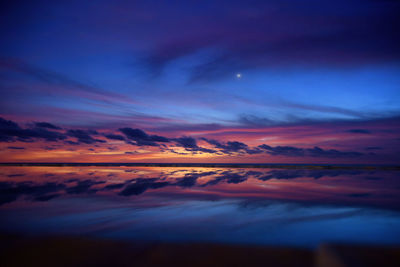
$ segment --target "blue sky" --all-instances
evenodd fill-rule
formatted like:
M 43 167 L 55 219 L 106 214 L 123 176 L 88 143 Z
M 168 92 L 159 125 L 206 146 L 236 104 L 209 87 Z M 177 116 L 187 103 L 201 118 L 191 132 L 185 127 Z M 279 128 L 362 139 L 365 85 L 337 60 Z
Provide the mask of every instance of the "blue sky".
M 0 46 L 0 89 L 3 97 L 0 101 L 0 113 L 3 118 L 24 124 L 40 120 L 63 126 L 115 131 L 120 127 L 130 127 L 161 134 L 174 128 L 176 136 L 189 136 L 199 133 L 185 132 L 186 128 L 202 128 L 210 133 L 216 128 L 240 128 L 244 135 L 246 127 L 262 129 L 297 124 L 331 123 L 330 128 L 334 129 L 338 123 L 372 123 L 377 120 L 398 120 L 400 109 L 400 51 L 398 47 L 399 5 L 397 1 L 354 0 L 346 1 L 206 1 L 192 3 L 177 1 L 77 1 L 15 1 L 3 4 L 0 31 L 4 39 Z M 398 147 L 397 141 L 386 140 L 385 143 L 395 142 L 391 147 Z M 382 136 L 377 137 L 375 142 L 382 143 Z M 257 143 L 243 135 L 242 139 Z M 305 147 L 313 144 L 298 142 Z M 227 136 L 220 141 L 228 142 Z

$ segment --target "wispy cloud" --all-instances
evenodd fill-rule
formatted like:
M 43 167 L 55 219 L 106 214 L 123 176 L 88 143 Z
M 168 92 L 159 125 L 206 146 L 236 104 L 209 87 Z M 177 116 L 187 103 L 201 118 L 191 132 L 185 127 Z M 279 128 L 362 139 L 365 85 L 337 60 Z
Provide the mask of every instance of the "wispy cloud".
M 3 77 L 8 77 L 3 82 L 3 87 L 10 83 L 26 82 L 28 83 L 24 86 L 24 90 L 37 90 L 37 93 L 43 92 L 53 95 L 80 97 L 103 102 L 110 103 L 114 102 L 135 104 L 135 102 L 127 96 L 111 92 L 77 81 L 57 72 L 46 70 L 42 68 L 31 65 L 19 59 L 11 58 L 0 58 L 0 70 L 3 74 Z M 31 82 L 38 82 L 44 85 L 51 85 L 49 86 L 37 86 Z M 56 86 L 57 90 L 54 89 Z

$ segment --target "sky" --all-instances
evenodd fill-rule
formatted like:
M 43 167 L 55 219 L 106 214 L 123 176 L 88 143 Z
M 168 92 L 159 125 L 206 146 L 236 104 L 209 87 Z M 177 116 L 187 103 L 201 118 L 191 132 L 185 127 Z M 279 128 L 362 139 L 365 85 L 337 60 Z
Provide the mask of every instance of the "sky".
M 0 33 L 0 162 L 182 162 L 393 164 L 400 163 L 400 53 L 398 29 L 400 25 L 400 2 L 395 0 L 215 1 L 71 1 L 10 1 L 1 4 Z

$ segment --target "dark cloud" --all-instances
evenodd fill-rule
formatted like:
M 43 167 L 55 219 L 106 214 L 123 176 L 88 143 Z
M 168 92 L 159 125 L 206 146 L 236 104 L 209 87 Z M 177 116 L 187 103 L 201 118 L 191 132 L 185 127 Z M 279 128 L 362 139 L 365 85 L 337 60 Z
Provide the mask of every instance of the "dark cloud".
M 198 148 L 197 143 L 195 139 L 191 137 L 180 137 L 173 140 L 179 145 L 180 145 L 185 148 Z
M 0 195 L 0 206 L 14 201 L 17 200 L 18 196 L 18 194 L 11 193 L 7 191 L 4 187 L 4 183 L 1 183 L 0 186 L 3 186 L 3 188 L 0 187 L 0 192 L 3 192 Z
M 168 151 L 169 152 L 180 155 L 188 155 L 189 153 L 180 152 L 173 150 L 175 149 L 162 148 L 161 151 L 164 152 Z
M 79 145 L 79 142 L 71 141 L 67 140 L 69 141 L 65 141 L 66 144 L 73 145 Z
M 225 128 L 224 127 L 223 125 L 215 123 L 199 124 L 188 124 L 184 123 L 186 124 L 168 124 L 168 125 L 156 128 L 160 131 L 165 132 L 183 132 L 202 131 L 213 131 L 221 129 Z
M 247 180 L 250 177 L 245 173 L 240 173 L 229 171 L 224 171 L 218 175 L 213 179 L 202 185 L 202 187 L 214 185 L 224 182 L 227 183 L 231 183 L 236 184 L 241 183 Z
M 263 173 L 264 172 L 256 171 L 247 171 L 246 174 L 248 176 L 258 177 L 262 175 Z
M 363 134 L 371 134 L 371 131 L 366 129 L 351 129 L 349 130 L 346 131 L 350 133 Z
M 118 194 L 124 196 L 138 195 L 144 193 L 146 190 L 151 189 L 155 189 L 164 187 L 170 185 L 170 183 L 168 182 L 159 182 L 155 181 L 158 179 L 154 178 L 148 178 L 144 179 L 136 179 L 134 183 L 128 185 Z
M 209 140 L 205 138 L 202 139 L 212 145 L 213 145 L 217 148 L 224 149 L 222 150 L 226 153 L 235 152 L 239 152 L 240 150 L 244 150 L 248 148 L 249 147 L 245 144 L 241 142 L 235 141 L 228 141 L 228 142 L 224 144 L 219 142 L 215 140 Z
M 311 178 L 318 179 L 324 177 L 335 177 L 341 175 L 358 175 L 364 172 L 357 170 L 339 170 L 341 169 L 333 170 L 323 170 L 301 169 L 282 169 L 280 170 L 273 170 L 269 171 L 257 176 L 258 180 L 266 181 L 272 179 L 286 179 L 307 178 Z
M 23 150 L 26 148 L 22 147 L 9 146 L 10 147 L 6 147 L 9 149 L 16 150 Z
M 65 188 L 67 189 L 65 191 L 69 194 L 75 194 L 90 193 L 94 193 L 98 190 L 90 188 L 95 185 L 105 183 L 104 181 L 83 180 L 82 181 L 78 181 L 76 185 L 71 187 Z
M 197 183 L 197 179 L 201 177 L 210 176 L 218 173 L 214 171 L 208 171 L 210 172 L 205 172 L 195 173 L 197 172 L 186 173 L 183 177 L 177 178 L 175 182 L 159 181 L 163 177 L 155 178 L 142 178 L 134 179 L 131 183 L 121 184 L 106 186 L 107 191 L 108 190 L 116 188 L 120 188 L 126 185 L 126 187 L 118 194 L 125 196 L 138 195 L 143 193 L 149 189 L 156 189 L 165 187 L 170 186 L 177 186 L 185 188 L 188 187 L 194 187 Z M 228 183 L 237 183 L 240 179 L 233 174 L 227 173 L 222 175 Z
M 173 139 L 177 144 L 178 145 L 184 147 L 186 151 L 196 152 L 213 153 L 217 153 L 217 151 L 216 150 L 204 148 L 197 145 L 197 142 L 195 138 L 185 136 L 183 137 Z
M 201 177 L 209 176 L 217 174 L 217 172 L 211 171 L 209 172 L 191 173 L 186 173 L 183 178 L 179 179 L 174 185 L 180 186 L 183 187 L 191 187 L 195 185 L 196 185 L 197 179 Z
M 135 141 L 129 143 L 134 145 L 141 146 L 159 146 L 158 142 L 170 142 L 170 139 L 167 138 L 162 136 L 154 135 L 149 135 L 142 130 L 140 129 L 124 128 L 120 128 L 119 131 L 120 131 L 130 140 Z
M 364 178 L 367 180 L 372 180 L 377 181 L 378 180 L 382 180 L 382 177 L 372 176 L 368 176 Z
M 267 153 L 275 156 L 278 155 L 291 156 L 295 156 L 299 157 L 301 156 L 305 156 L 305 149 L 288 146 L 282 146 L 272 147 L 268 145 L 264 144 L 262 145 L 260 145 L 259 148 L 263 149 L 268 152 Z
M 38 196 L 33 199 L 36 201 L 48 201 L 57 197 L 61 196 L 61 194 L 47 194 L 49 195 L 44 195 Z
M 175 184 L 176 185 L 182 187 L 191 187 L 195 185 L 197 181 L 198 177 L 194 176 L 187 176 L 183 178 L 178 180 Z
M 51 151 L 56 149 L 58 147 L 56 146 L 45 146 L 41 148 L 45 149 L 43 150 Z
M 254 154 L 263 152 L 261 150 L 257 148 L 251 149 L 245 144 L 241 142 L 235 141 L 229 141 L 225 143 L 220 142 L 216 140 L 204 138 L 200 138 L 203 140 L 217 148 L 222 150 L 220 151 L 226 154 L 230 154 L 235 152 L 239 153 L 243 153 Z
M 232 183 L 236 184 L 241 183 L 247 180 L 248 178 L 248 176 L 244 174 L 232 173 L 224 173 L 226 174 L 222 174 L 223 179 L 226 180 L 227 183 Z
M 371 196 L 371 194 L 369 193 L 353 193 L 355 194 L 350 194 L 347 196 L 352 197 L 359 198 L 363 198 Z
M 35 129 L 31 129 L 25 130 L 28 137 L 29 138 L 39 138 L 43 139 L 47 141 L 56 141 L 63 140 L 67 138 L 65 134 L 40 128 L 33 128 Z
M 9 175 L 6 176 L 10 178 L 17 177 L 22 177 L 26 175 L 24 174 L 11 174 Z
M 384 148 L 376 146 L 371 146 L 373 147 L 367 147 L 364 149 L 369 150 L 381 150 Z
M 41 128 L 46 128 L 56 130 L 60 130 L 61 128 L 50 123 L 46 122 L 37 122 L 36 121 L 35 126 Z
M 10 120 L 6 120 L 0 117 L 0 129 L 14 129 L 19 128 L 18 124 L 17 124 L 14 122 Z
M 14 141 L 31 142 L 37 138 L 46 140 L 47 141 L 54 141 L 63 140 L 67 138 L 64 134 L 54 131 L 50 131 L 45 128 L 36 127 L 23 129 L 19 125 L 14 122 L 4 119 L 0 117 L 0 142 L 9 142 Z
M 28 182 L 13 183 L 7 182 L 0 182 L 0 205 L 14 201 L 21 195 L 32 196 L 36 199 L 59 191 L 65 188 L 65 184 L 54 183 L 50 182 L 42 184 L 35 184 Z M 40 200 L 44 202 L 44 199 Z
M 264 144 L 257 147 L 263 149 L 267 153 L 274 156 L 304 157 L 306 156 L 313 157 L 321 157 L 336 158 L 357 157 L 365 155 L 359 152 L 349 151 L 340 151 L 333 149 L 325 150 L 321 148 L 317 147 L 311 148 L 300 148 L 289 146 L 280 146 L 272 147 L 268 145 Z
M 119 189 L 125 186 L 125 183 L 119 183 L 117 184 L 112 184 L 108 185 L 103 188 L 104 190 L 108 190 Z
M 114 140 L 118 140 L 122 141 L 126 139 L 121 135 L 113 134 L 106 134 L 104 135 L 107 139 Z
M 11 202 L 17 200 L 21 196 L 28 196 L 31 200 L 36 201 L 47 201 L 62 195 L 63 193 L 72 194 L 94 193 L 98 190 L 90 188 L 93 186 L 104 183 L 104 181 L 82 180 L 71 179 L 69 182 L 73 182 L 77 184 L 72 186 L 67 187 L 64 183 L 59 183 L 49 182 L 42 184 L 37 184 L 33 182 L 0 182 L 0 205 Z
M 105 143 L 106 141 L 94 138 L 91 136 L 92 134 L 97 135 L 98 133 L 94 131 L 86 131 L 78 129 L 76 130 L 70 129 L 72 130 L 68 130 L 66 134 L 71 137 L 73 137 L 77 139 L 79 143 L 92 144 L 99 142 L 100 143 Z

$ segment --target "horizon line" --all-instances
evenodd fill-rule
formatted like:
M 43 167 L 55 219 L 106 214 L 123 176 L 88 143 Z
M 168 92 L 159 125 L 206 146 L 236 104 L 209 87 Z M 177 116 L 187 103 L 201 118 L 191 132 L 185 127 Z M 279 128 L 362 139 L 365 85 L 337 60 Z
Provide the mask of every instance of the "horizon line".
M 244 168 L 307 168 L 330 169 L 351 168 L 374 169 L 400 170 L 400 165 L 386 164 L 340 164 L 320 163 L 316 164 L 310 163 L 178 163 L 160 163 L 116 162 L 0 162 L 0 166 L 28 166 L 57 167 L 90 166 L 94 166 L 135 167 L 206 167 L 210 168 L 215 167 Z

